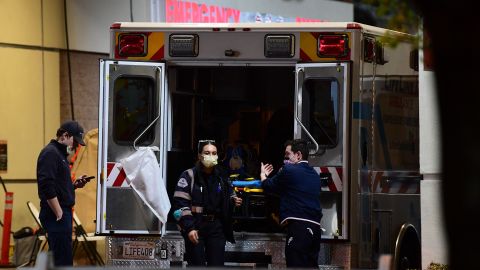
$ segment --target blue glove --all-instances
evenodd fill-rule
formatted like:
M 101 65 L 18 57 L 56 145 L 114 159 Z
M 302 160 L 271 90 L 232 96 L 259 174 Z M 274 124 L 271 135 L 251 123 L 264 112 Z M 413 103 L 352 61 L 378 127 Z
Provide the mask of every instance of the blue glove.
M 177 209 L 177 210 L 173 212 L 173 217 L 174 215 L 175 220 L 179 221 L 181 217 L 182 209 Z
M 260 188 L 261 186 L 261 181 L 259 180 L 246 181 L 242 181 L 238 180 L 239 181 L 232 181 L 232 185 L 235 187 L 245 187 L 256 188 Z

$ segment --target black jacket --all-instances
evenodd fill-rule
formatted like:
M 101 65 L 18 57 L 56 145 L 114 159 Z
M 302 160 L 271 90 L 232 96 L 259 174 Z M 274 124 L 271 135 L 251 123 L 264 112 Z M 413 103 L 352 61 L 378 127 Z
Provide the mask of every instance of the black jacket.
M 173 211 L 181 209 L 181 216 L 178 223 L 182 232 L 188 234 L 191 230 L 198 229 L 201 218 L 200 216 L 208 211 L 210 215 L 213 207 L 209 204 L 208 195 L 204 195 L 207 190 L 206 179 L 203 178 L 199 164 L 191 169 L 185 171 L 181 174 L 175 189 L 173 200 Z M 218 215 L 222 224 L 225 237 L 227 241 L 234 243 L 232 224 L 232 215 L 234 204 L 232 198 L 235 194 L 226 174 L 219 166 L 215 166 L 212 177 L 218 178 L 214 180 L 219 183 L 219 188 L 221 191 L 222 200 Z M 192 182 L 191 172 L 193 176 L 193 187 Z
M 75 198 L 74 187 L 71 178 L 69 163 L 67 159 L 68 153 L 67 155 L 66 146 L 61 144 L 55 140 L 51 140 L 49 144 L 45 146 L 39 155 L 37 162 L 37 172 L 38 192 L 41 207 L 48 207 L 47 200 L 57 197 L 61 206 L 68 208 L 73 206 L 75 202 Z

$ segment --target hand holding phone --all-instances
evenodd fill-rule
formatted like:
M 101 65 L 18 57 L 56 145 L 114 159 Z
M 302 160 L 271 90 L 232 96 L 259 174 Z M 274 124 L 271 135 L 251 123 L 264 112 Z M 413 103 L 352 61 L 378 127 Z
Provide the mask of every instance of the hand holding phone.
M 88 177 L 82 176 L 81 178 L 77 179 L 74 183 L 74 187 L 77 188 L 83 188 L 87 182 L 88 183 L 91 179 L 95 178 L 94 176 L 90 176 Z

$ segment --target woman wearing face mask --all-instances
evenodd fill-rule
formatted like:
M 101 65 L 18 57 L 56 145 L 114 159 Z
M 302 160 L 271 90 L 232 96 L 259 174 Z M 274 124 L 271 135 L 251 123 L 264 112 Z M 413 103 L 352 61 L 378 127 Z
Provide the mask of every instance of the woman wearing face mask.
M 177 221 L 185 241 L 186 257 L 189 266 L 224 266 L 224 255 L 226 240 L 234 244 L 233 233 L 231 226 L 231 214 L 234 206 L 240 206 L 243 200 L 236 196 L 228 180 L 227 174 L 217 165 L 218 161 L 217 148 L 214 141 L 206 140 L 200 140 L 198 146 L 198 161 L 194 167 L 185 171 L 181 174 L 176 187 L 173 199 L 173 215 Z

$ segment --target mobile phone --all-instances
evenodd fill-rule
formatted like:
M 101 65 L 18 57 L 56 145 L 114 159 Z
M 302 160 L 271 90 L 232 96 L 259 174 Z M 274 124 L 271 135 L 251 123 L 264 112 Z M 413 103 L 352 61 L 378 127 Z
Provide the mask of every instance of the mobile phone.
M 94 178 L 96 177 L 94 176 L 90 176 L 83 179 L 84 180 L 88 181 Z

